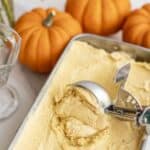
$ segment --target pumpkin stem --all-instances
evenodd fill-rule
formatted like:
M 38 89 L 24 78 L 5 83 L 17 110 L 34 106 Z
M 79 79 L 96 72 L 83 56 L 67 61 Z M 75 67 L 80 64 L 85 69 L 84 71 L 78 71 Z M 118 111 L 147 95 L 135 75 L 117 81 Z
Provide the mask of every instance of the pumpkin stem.
M 54 10 L 51 12 L 50 13 L 47 17 L 43 22 L 43 25 L 47 27 L 48 27 L 52 26 L 54 19 L 55 15 L 56 17 L 56 12 Z

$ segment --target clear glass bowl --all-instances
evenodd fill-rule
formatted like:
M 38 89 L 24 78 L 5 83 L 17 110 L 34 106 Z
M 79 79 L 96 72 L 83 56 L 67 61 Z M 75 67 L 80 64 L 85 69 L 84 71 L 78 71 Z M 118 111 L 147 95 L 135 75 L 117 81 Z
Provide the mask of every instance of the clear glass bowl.
M 7 84 L 8 79 L 11 71 L 17 60 L 20 48 L 21 40 L 21 39 L 17 32 L 12 29 L 6 25 L 2 24 L 0 24 L 0 120 L 8 118 L 10 115 L 14 113 L 18 105 L 18 98 L 16 90 L 12 87 Z

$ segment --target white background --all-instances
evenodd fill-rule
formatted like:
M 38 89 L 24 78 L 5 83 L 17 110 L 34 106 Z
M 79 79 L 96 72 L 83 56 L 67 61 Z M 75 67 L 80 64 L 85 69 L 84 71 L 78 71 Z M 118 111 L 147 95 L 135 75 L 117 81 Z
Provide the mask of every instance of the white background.
M 62 10 L 64 9 L 64 5 L 66 1 L 67 0 L 14 0 L 15 2 L 16 10 L 15 8 L 16 16 L 16 17 L 21 16 L 19 15 L 28 10 L 30 10 L 34 7 L 39 7 L 43 6 L 44 7 L 48 7 L 52 6 Z M 135 8 L 137 8 L 141 6 L 145 3 L 146 3 L 150 2 L 150 0 L 131 0 L 133 10 Z M 79 0 L 78 0 L 79 2 L 81 1 Z
M 7 150 L 10 143 L 13 138 L 14 137 L 17 130 L 21 124 L 23 120 L 33 103 L 45 81 L 47 77 L 47 75 L 40 75 L 32 72 L 27 69 L 19 64 L 17 64 L 14 68 L 11 74 L 11 76 L 9 80 L 9 83 L 14 86 L 17 90 L 20 96 L 19 107 L 14 115 L 10 118 L 4 121 L 0 121 L 0 150 Z M 15 15 L 16 19 L 22 14 L 26 11 L 30 10 L 34 7 L 57 7 L 57 8 L 62 10 L 64 9 L 64 5 L 66 0 L 14 0 L 15 11 Z M 132 4 L 132 8 L 134 9 L 141 6 L 145 3 L 146 3 L 150 2 L 150 0 L 131 0 Z M 110 37 L 115 38 L 121 40 L 119 35 L 118 34 Z

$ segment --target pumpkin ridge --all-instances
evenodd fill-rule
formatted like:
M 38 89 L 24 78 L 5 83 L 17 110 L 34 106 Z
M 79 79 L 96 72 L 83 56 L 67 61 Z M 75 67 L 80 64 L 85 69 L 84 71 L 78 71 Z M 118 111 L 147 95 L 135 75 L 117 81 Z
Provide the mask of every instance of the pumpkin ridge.
M 126 19 L 129 14 L 130 5 L 130 1 L 128 4 L 126 4 L 125 8 L 120 7 L 122 6 L 119 1 L 121 0 L 114 0 L 112 1 L 116 4 L 113 5 L 115 5 L 118 16 L 118 28 L 116 29 L 121 29 Z M 128 10 L 128 14 L 126 13 Z
M 115 25 L 113 21 L 111 21 L 109 22 L 114 24 L 108 24 L 108 15 L 106 15 L 107 13 L 106 9 L 107 5 L 108 2 L 110 9 L 110 11 L 112 7 L 113 9 L 113 15 L 112 16 L 116 19 L 117 18 L 118 21 L 118 18 L 119 17 L 114 17 L 116 14 L 117 13 L 116 9 L 113 8 L 114 6 L 113 2 L 110 0 L 105 1 L 107 0 L 103 1 L 102 2 L 102 9 L 106 10 L 104 12 L 103 10 L 102 16 L 102 20 L 103 24 L 102 27 L 103 27 L 102 31 L 102 35 L 106 35 L 109 34 L 106 32 L 109 32 L 110 35 L 111 34 L 117 30 L 118 25 L 116 23 L 117 21 L 116 22 L 115 20 Z M 115 15 L 114 14 L 115 11 Z M 111 18 L 110 16 L 109 18 Z M 107 17 L 107 21 L 106 19 Z
M 101 22 L 103 22 L 103 10 L 102 12 L 103 8 L 102 4 L 103 6 L 102 2 L 103 4 L 103 2 L 101 0 L 101 9 L 100 7 L 101 11 L 101 15 L 100 13 L 101 17 Z M 99 33 L 101 33 L 103 30 L 103 26 L 104 25 L 100 24 L 100 29 Z
M 26 64 L 24 62 L 25 58 L 24 53 L 25 52 L 24 49 L 25 46 L 23 48 L 23 44 L 26 45 L 27 41 L 26 40 L 24 44 L 23 42 L 25 41 L 22 41 L 22 44 L 20 50 L 19 56 L 19 60 L 22 64 Z M 20 33 L 19 35 L 21 35 Z M 22 32 L 22 34 L 23 34 L 23 33 Z M 27 34 L 27 33 L 26 32 L 26 34 Z M 29 37 L 29 36 L 28 35 L 28 37 Z
M 147 34 L 147 29 L 144 29 L 144 31 L 141 31 L 139 32 L 141 40 L 140 43 L 137 44 L 140 45 L 145 46 L 143 44 L 145 35 Z M 138 39 L 138 35 L 137 38 L 134 40 L 137 41 Z M 141 25 L 141 24 L 140 23 L 140 25 Z
M 147 39 L 148 34 L 150 34 L 150 30 L 146 32 L 145 33 L 143 37 L 142 46 L 149 46 L 147 45 L 145 43 L 145 42 Z M 146 41 L 146 43 L 147 43 L 147 42 Z M 149 48 L 150 48 L 150 47 L 149 47 Z
M 52 44 L 50 44 L 51 48 L 50 55 L 51 59 L 50 60 L 51 68 L 53 65 L 53 49 Z M 52 43 L 50 32 L 51 31 L 48 31 L 48 35 L 50 43 Z
M 55 27 L 55 26 L 66 34 L 69 39 L 68 34 L 70 34 L 66 32 L 68 31 L 66 31 L 61 27 L 57 25 L 53 26 Z M 63 38 L 63 37 L 62 36 L 62 38 Z
M 126 32 L 123 33 L 123 37 L 125 41 L 130 42 L 132 41 L 134 44 L 137 44 L 138 35 L 136 39 L 134 38 L 134 40 L 133 40 L 133 34 L 135 33 L 134 30 L 135 27 L 137 28 L 137 27 L 140 27 L 141 25 L 140 23 L 138 26 L 137 25 L 131 28 L 131 27 L 129 29 L 125 29 Z M 141 32 L 139 32 L 138 34 L 143 35 L 143 34 L 141 34 Z M 147 24 L 142 24 L 142 25 L 147 25 Z M 144 28 L 145 30 L 147 30 L 147 28 Z M 140 43 L 143 42 L 141 41 Z M 129 38 L 129 37 L 131 37 Z M 145 32 L 146 32 L 146 31 Z M 142 32 L 143 33 L 143 32 Z
M 65 20 L 68 21 L 68 19 L 74 19 L 72 16 L 68 15 L 69 16 L 64 16 L 60 18 L 55 18 L 55 20 L 54 25 L 61 21 L 64 22 Z
M 143 10 L 143 12 L 145 12 L 145 16 L 150 17 L 150 12 L 148 11 L 145 8 L 140 9 Z M 146 14 L 148 14 L 146 15 Z M 148 16 L 147 15 L 148 15 Z
M 115 1 L 113 0 L 112 1 L 110 0 L 111 3 L 112 3 L 113 6 L 115 8 L 114 10 L 115 10 L 117 17 L 117 20 L 119 20 L 119 17 L 120 17 L 120 12 L 119 11 Z M 114 26 L 115 29 L 115 32 L 118 28 L 117 27 L 118 25 L 116 25 L 116 27 Z M 120 25 L 120 21 L 118 21 Z M 120 27 L 119 27 L 120 28 Z
M 149 13 L 143 8 L 135 10 L 136 15 L 137 14 L 140 14 L 148 18 L 149 18 Z
M 29 30 L 33 28 L 37 28 L 35 29 L 39 28 L 40 30 L 40 25 L 31 25 L 30 27 L 30 25 L 26 27 L 27 26 L 21 26 L 21 28 L 19 24 L 18 26 L 15 26 L 14 28 L 18 33 L 23 32 L 27 30 Z
M 36 68 L 37 66 L 37 71 L 42 72 L 44 71 L 39 68 L 41 68 L 40 63 L 41 59 L 40 61 L 39 56 L 41 57 L 42 56 L 38 53 L 42 50 L 37 48 L 36 54 L 37 58 L 36 56 L 37 60 L 37 63 L 38 61 Z M 50 51 L 49 49 L 49 60 L 50 60 L 49 64 L 51 64 L 51 58 L 52 54 L 52 50 Z M 41 47 L 39 46 L 40 42 L 41 38 L 40 40 L 41 36 L 42 32 L 41 31 L 39 38 L 37 47 Z M 47 36 L 49 39 L 49 41 L 50 41 L 49 34 L 48 35 L 48 30 L 46 29 L 47 30 L 43 29 L 44 30 L 47 32 L 48 36 Z M 49 43 L 50 48 L 51 46 L 50 42 Z M 52 65 L 49 66 L 51 67 Z M 44 31 L 43 30 L 43 32 L 44 32 Z
M 35 15 L 32 11 L 30 14 L 28 13 L 24 15 L 21 17 L 20 18 L 16 23 L 14 28 L 18 31 L 18 30 L 22 30 L 22 28 L 28 28 L 28 27 L 40 25 L 39 21 L 40 19 L 38 15 L 36 13 Z M 34 14 L 34 19 L 31 20 L 31 18 L 33 14 Z
M 130 29 L 128 28 L 134 28 L 134 27 L 139 25 L 140 23 L 140 25 L 143 24 L 149 24 L 147 22 L 143 23 L 145 22 L 140 22 L 132 24 L 131 24 L 127 26 L 122 27 L 124 28 L 124 30 Z
M 36 70 L 42 73 L 47 72 L 50 70 L 51 70 L 53 64 L 51 64 L 51 59 L 55 56 L 52 54 L 52 50 L 49 48 L 52 48 L 52 44 L 50 43 L 49 34 L 48 30 L 44 28 L 39 39 L 39 43 L 38 50 L 37 48 L 39 58 L 38 61 L 39 59 L 38 64 L 38 70 Z M 41 45 L 44 46 L 41 49 Z M 46 43 L 43 45 L 44 41 Z M 46 38 L 43 38 L 44 37 Z
M 150 16 L 150 3 L 148 6 L 146 5 L 143 6 L 143 8 Z
M 70 34 L 71 38 L 74 34 L 76 35 L 77 34 L 78 33 L 81 33 L 82 31 L 81 28 L 80 23 L 75 20 L 70 21 L 72 20 L 69 19 L 66 19 L 65 23 L 63 20 L 61 23 L 59 22 L 56 23 L 55 21 L 55 25 L 59 25 L 61 28 L 65 28 L 63 29 L 66 30 L 66 33 L 67 31 L 69 36 Z M 72 28 L 72 25 L 75 24 L 77 25 L 75 26 L 76 28 L 76 30 Z M 66 25 L 68 25 L 68 28 L 66 28 Z M 74 30 L 75 32 L 77 30 L 78 32 L 75 33 Z M 79 31 L 80 28 L 81 31 L 80 32 Z
M 48 36 L 49 40 L 50 45 L 49 43 L 50 47 L 51 50 L 49 52 L 50 62 L 49 62 L 51 65 L 51 69 L 52 67 L 52 61 L 51 57 L 53 56 L 53 52 L 51 44 L 51 38 L 49 32 L 49 30 L 47 30 L 47 31 Z
M 128 30 L 138 26 L 143 25 L 147 25 L 147 23 L 141 23 L 139 24 L 135 24 L 132 26 L 130 26 L 124 30 Z M 128 28 L 129 28 L 130 29 L 128 29 Z
M 32 28 L 39 29 L 40 29 L 40 26 L 37 26 L 36 25 L 23 29 L 21 29 L 19 28 L 20 31 L 19 32 L 17 28 L 14 28 L 16 29 L 18 33 L 25 32 L 27 30 L 31 30 Z
M 38 35 L 40 35 L 38 40 L 36 54 L 35 52 L 36 56 L 36 59 L 37 65 L 33 66 L 36 68 L 34 69 L 38 71 L 38 68 L 40 68 L 39 63 L 39 57 L 38 53 L 39 49 L 38 51 L 39 43 L 42 31 L 40 31 L 40 34 Z
M 23 21 L 28 22 L 35 22 L 35 20 L 32 20 L 36 18 L 37 19 L 36 22 L 38 23 L 40 19 L 42 20 L 41 16 L 39 16 L 36 12 L 30 11 L 32 12 L 26 12 L 28 13 L 24 14 L 20 17 L 19 18 L 19 19 L 16 24 Z
M 24 53 L 27 53 L 28 50 L 26 50 L 28 45 L 28 44 L 25 44 L 24 51 L 23 50 L 24 54 L 24 60 L 28 60 L 27 59 L 28 55 Z M 29 31 L 32 33 L 30 33 L 26 42 L 27 43 L 29 42 L 30 38 L 31 38 L 33 33 L 37 32 L 37 28 L 36 31 L 34 28 L 33 31 Z M 28 65 L 27 61 L 26 61 L 25 65 Z
M 42 14 L 40 13 L 41 9 L 44 13 L 44 9 L 42 8 L 36 8 L 31 11 L 33 12 L 39 16 L 42 18 L 40 19 L 44 19 L 46 17 L 46 13 Z
M 57 18 L 55 18 L 54 25 L 58 23 L 57 22 L 68 20 L 68 17 L 71 19 L 74 19 L 70 16 L 63 16 L 64 17 L 59 18 L 61 17 Z
M 49 36 L 49 40 L 52 41 L 51 36 L 52 33 L 50 33 L 52 31 L 49 31 Z M 54 54 L 54 50 L 56 49 L 51 48 L 51 55 L 53 56 Z M 53 57 L 51 59 L 51 61 L 52 67 L 55 62 L 53 61 L 55 61 Z M 51 41 L 51 43 L 52 43 L 52 42 Z
M 135 17 L 139 16 L 140 17 L 145 17 L 143 18 L 148 19 L 148 17 L 143 14 L 138 12 L 139 13 L 133 13 L 131 17 Z
M 29 13 L 29 12 L 26 14 L 21 16 L 17 22 L 16 23 L 16 24 L 25 23 L 25 24 L 28 23 L 38 23 L 39 25 L 39 23 L 42 19 L 37 13 L 33 12 Z
M 29 31 L 32 33 L 35 31 L 39 30 L 39 28 L 30 28 L 23 30 L 22 31 L 17 33 L 21 34 L 24 33 L 28 31 Z M 32 30 L 33 30 L 34 31 L 32 31 Z M 31 30 L 31 31 L 30 31 L 30 30 Z
M 100 16 L 104 16 L 103 15 L 103 11 L 101 10 L 103 10 L 102 5 L 102 1 L 100 1 L 100 6 L 101 4 L 100 10 L 101 8 L 100 14 L 101 12 Z M 101 33 L 103 29 L 103 25 L 100 23 L 100 27 L 98 28 L 100 28 L 99 33 Z M 100 22 L 104 22 L 103 21 L 103 17 L 101 17 L 101 18 Z
M 37 44 L 36 44 L 35 45 L 33 49 L 32 50 L 30 49 L 31 45 L 34 43 L 33 42 L 33 40 L 37 39 L 37 38 L 41 36 L 40 35 L 41 31 L 40 30 L 38 31 L 34 31 L 30 36 L 28 41 L 29 45 L 28 43 L 26 47 L 25 46 L 26 54 L 26 58 L 28 67 L 29 66 L 33 69 L 34 67 L 35 71 L 37 69 L 36 66 L 36 57 L 34 56 L 36 54 L 36 50 L 35 50 L 37 46 Z M 35 57 L 31 57 L 31 56 L 33 52 L 33 50 L 34 48 L 34 54 L 33 56 Z M 34 41 L 35 43 L 37 43 L 37 40 L 36 42 Z M 29 62 L 33 61 L 32 62 L 32 63 Z M 29 44 L 31 43 L 32 43 L 32 44 Z M 37 36 L 38 34 L 38 37 Z
M 22 63 L 25 65 L 26 65 L 25 60 L 24 62 L 25 58 L 25 49 L 27 44 L 25 43 L 27 43 L 29 38 L 32 33 L 33 32 L 35 32 L 33 31 L 35 30 L 31 31 L 27 30 L 29 31 L 19 33 L 19 35 L 23 35 L 20 37 L 25 37 L 24 36 L 23 34 L 27 35 L 27 32 L 29 32 L 29 35 L 25 38 L 28 40 L 24 41 L 24 38 L 21 39 L 23 39 L 22 42 L 22 43 L 25 42 L 24 44 L 25 45 L 23 49 L 22 48 L 22 44 L 21 47 L 21 51 L 19 55 L 19 59 L 21 62 Z
M 101 8 L 100 4 L 101 6 L 101 0 L 94 0 L 92 1 L 90 0 L 88 4 L 88 7 L 86 8 L 86 12 L 84 16 L 84 22 L 85 30 L 88 32 L 92 32 L 96 34 L 99 34 L 101 25 L 101 18 L 100 20 L 101 16 L 101 11 L 100 6 Z M 91 11 L 94 9 L 95 9 L 95 11 Z M 94 25 L 94 29 L 93 27 Z
M 44 19 L 43 18 L 38 12 L 32 11 L 32 12 L 40 17 L 40 19 Z
M 113 4 L 116 9 L 116 12 L 118 13 L 116 13 L 118 17 L 118 20 L 121 16 L 120 11 L 119 12 L 118 6 L 115 0 L 113 0 Z
M 74 17 L 72 18 L 76 18 L 82 26 L 83 28 L 84 24 L 84 19 L 85 9 L 88 4 L 88 1 L 90 0 L 80 0 L 80 5 L 78 1 L 77 3 L 77 0 L 68 0 L 66 4 L 65 10 L 67 11 L 65 12 L 70 12 L 70 14 Z M 76 13 L 77 12 L 79 13 Z
M 105 34 L 104 30 L 107 30 L 105 29 L 105 25 L 106 23 L 104 17 L 105 19 L 105 12 L 103 11 L 101 13 L 101 23 L 102 21 L 104 25 L 101 25 L 101 31 L 100 31 L 103 36 Z M 104 8 L 105 4 L 104 2 L 106 2 L 102 0 L 101 3 L 101 10 L 105 9 Z
M 142 7 L 148 11 L 150 11 L 150 3 L 146 4 Z
M 66 43 L 63 45 L 66 45 L 69 40 L 69 36 L 73 37 L 72 36 L 72 35 L 67 33 L 67 31 L 64 31 L 66 30 L 61 27 L 56 26 L 57 30 L 56 30 L 64 42 L 62 43 Z
M 65 43 L 61 46 L 63 46 L 64 49 L 64 47 L 67 43 L 69 39 L 68 40 L 64 39 L 64 38 L 61 33 L 57 30 L 53 30 L 53 33 L 55 32 L 56 35 L 60 37 L 61 41 L 62 40 L 64 41 L 60 43 Z M 56 60 L 55 61 L 55 57 L 54 60 L 52 57 L 52 64 L 54 64 Z M 60 52 L 57 51 L 57 56 L 60 55 Z M 52 47 L 52 53 L 54 49 Z M 68 36 L 73 36 L 71 34 Z M 50 30 L 51 34 L 52 34 L 52 32 Z M 50 39 L 51 41 L 51 36 Z M 54 28 L 55 28 L 55 27 L 54 26 Z M 56 26 L 56 28 L 57 28 L 57 27 Z M 61 27 L 60 28 L 61 30 Z M 51 28 L 51 30 L 52 30 L 52 29 Z M 68 35 L 68 34 L 67 33 L 67 35 Z M 53 54 L 54 54 L 54 53 L 53 52 Z
M 86 12 L 88 6 L 89 0 L 87 0 L 87 4 L 85 5 L 84 10 L 82 15 L 82 19 L 81 23 L 83 27 L 83 30 L 85 30 L 84 20 Z
M 147 17 L 145 15 L 141 14 L 133 14 L 132 16 L 128 17 L 123 27 L 123 29 L 129 28 L 135 25 L 137 25 L 143 23 L 148 24 Z M 147 22 L 143 22 L 143 20 L 142 21 L 140 20 L 142 22 L 138 22 L 136 23 L 132 21 L 135 17 L 136 18 L 139 17 L 140 17 L 145 20 Z M 133 16 L 133 19 L 132 18 Z
M 100 0 L 100 6 L 101 4 L 100 11 L 101 9 L 100 13 L 100 16 L 101 16 L 103 11 L 102 10 L 102 2 Z M 99 33 L 100 33 L 102 28 L 102 24 L 100 22 L 99 24 Z M 102 22 L 102 20 L 98 21 L 101 22 Z M 100 17 L 100 18 L 101 18 L 102 17 Z

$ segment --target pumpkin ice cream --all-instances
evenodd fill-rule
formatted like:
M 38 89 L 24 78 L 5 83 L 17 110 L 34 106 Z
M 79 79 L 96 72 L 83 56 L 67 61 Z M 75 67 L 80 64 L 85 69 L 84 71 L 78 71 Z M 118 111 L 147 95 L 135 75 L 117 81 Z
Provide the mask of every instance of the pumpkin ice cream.
M 133 124 L 131 122 L 123 121 L 105 114 L 99 108 L 96 103 L 91 97 L 92 96 L 80 89 L 74 88 L 68 85 L 77 81 L 84 80 L 90 80 L 99 83 L 107 90 L 110 95 L 112 100 L 115 100 L 119 86 L 114 84 L 113 79 L 116 72 L 119 67 L 127 62 L 131 62 L 131 70 L 126 85 L 126 89 L 132 93 L 143 105 L 150 105 L 150 64 L 146 63 L 135 62 L 130 56 L 122 52 L 118 52 L 108 53 L 101 49 L 100 50 L 89 45 L 87 43 L 75 41 L 66 55 L 54 77 L 47 93 L 37 109 L 29 119 L 27 124 L 23 128 L 23 133 L 16 144 L 13 148 L 15 150 L 22 150 L 26 149 L 31 150 L 140 150 L 140 145 L 142 140 L 143 132 L 143 128 L 138 128 Z

